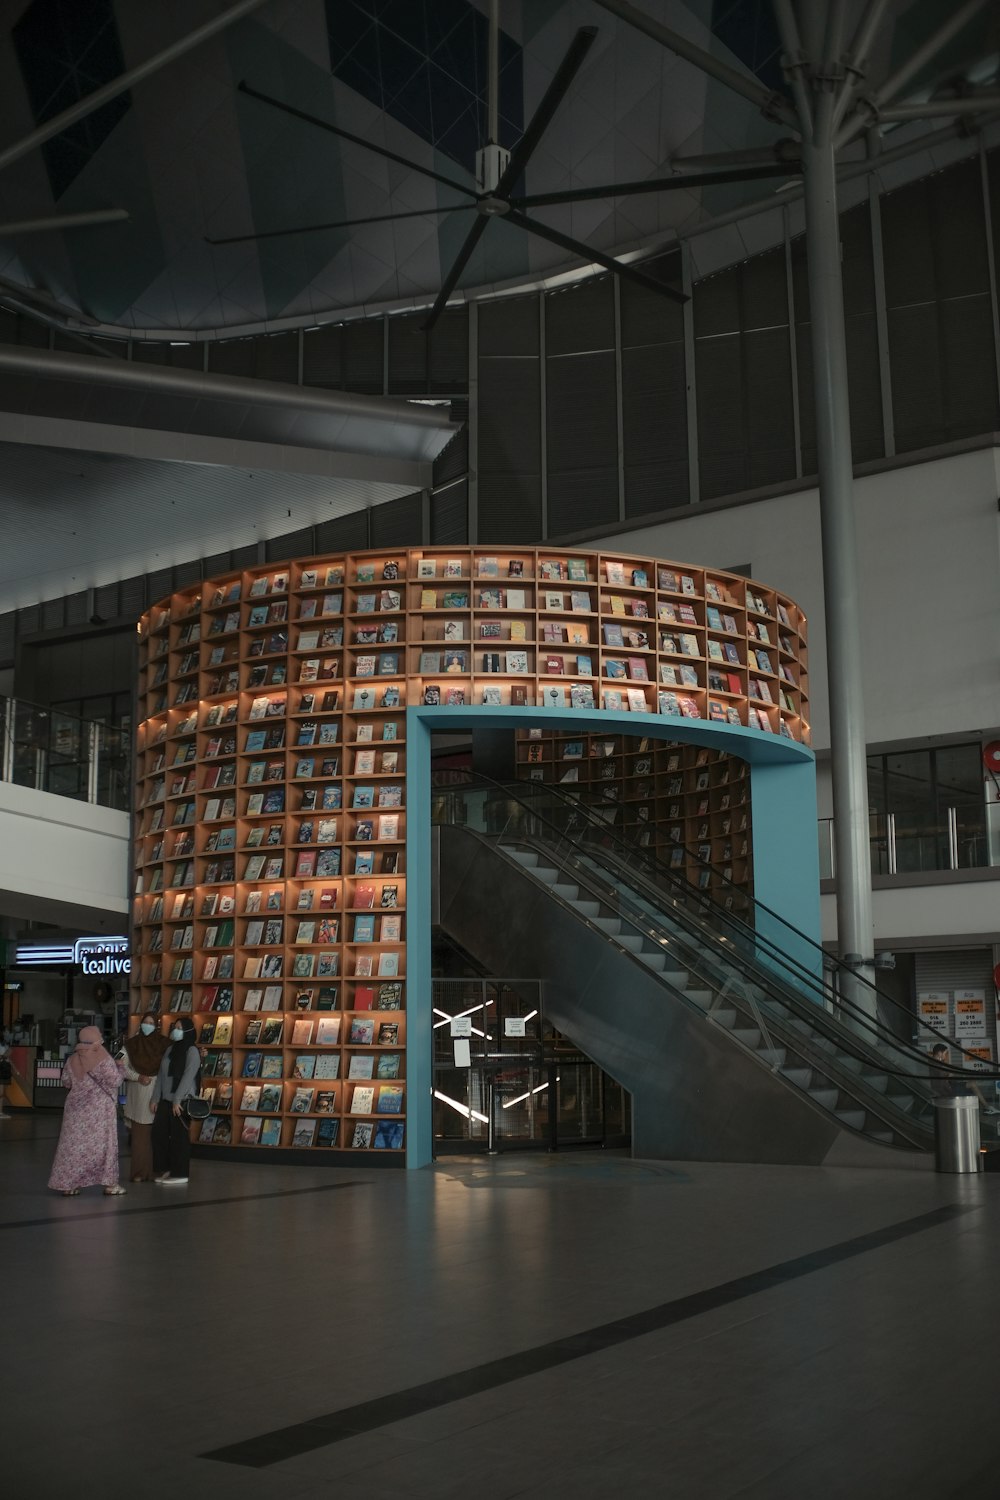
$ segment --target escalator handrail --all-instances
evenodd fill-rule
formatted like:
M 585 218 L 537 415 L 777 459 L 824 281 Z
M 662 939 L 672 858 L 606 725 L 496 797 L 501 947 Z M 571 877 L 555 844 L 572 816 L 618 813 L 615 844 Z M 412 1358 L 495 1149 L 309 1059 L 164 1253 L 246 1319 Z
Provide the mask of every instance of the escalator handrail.
M 734 928 L 741 939 L 754 949 L 767 949 L 785 968 L 797 972 L 812 989 L 842 1011 L 846 1011 L 894 1050 L 926 1066 L 926 1055 L 900 1039 L 879 1021 L 786 953 L 776 943 L 712 899 L 707 892 L 695 889 L 647 850 L 633 848 L 614 834 L 603 820 L 594 817 L 587 803 L 549 783 L 501 782 L 480 773 L 467 773 L 461 781 L 436 788 L 441 794 L 479 785 L 484 789 L 498 791 L 519 804 L 546 825 L 562 840 L 568 836 L 534 807 L 526 797 L 551 796 L 585 819 L 605 840 L 623 849 L 629 858 L 630 876 L 637 874 L 632 866 L 635 859 L 651 867 L 656 878 L 683 898 L 685 906 L 694 899 L 701 907 L 713 909 L 713 916 Z M 967 1080 L 970 1070 L 981 1078 L 1000 1076 L 981 1069 L 960 1043 L 921 1021 L 922 1030 L 975 1064 L 971 1069 L 945 1064 L 934 1065 L 943 1072 Z M 817 954 L 825 966 L 832 959 L 825 949 L 770 908 L 740 888 L 736 888 L 753 909 L 766 913 Z M 915 1017 L 904 1007 L 839 960 L 833 962 L 870 990 L 877 999 L 901 1014 L 911 1026 Z M 804 999 L 792 988 L 789 993 L 797 1000 Z M 646 884 L 656 891 L 655 880 L 646 880 Z M 767 977 L 773 982 L 773 973 L 769 970 Z

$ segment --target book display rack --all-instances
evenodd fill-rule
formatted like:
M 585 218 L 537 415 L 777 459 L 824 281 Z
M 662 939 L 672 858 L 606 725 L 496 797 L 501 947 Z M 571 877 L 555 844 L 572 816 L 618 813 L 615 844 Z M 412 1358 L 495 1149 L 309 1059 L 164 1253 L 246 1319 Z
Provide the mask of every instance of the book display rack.
M 752 894 L 752 846 L 749 766 L 736 756 L 695 745 L 676 745 L 642 736 L 550 733 L 541 728 L 517 732 L 516 768 L 519 779 L 558 785 L 564 792 L 579 797 L 624 841 L 645 848 L 700 889 L 711 889 L 726 907 L 742 907 L 741 896 Z
M 314 558 L 247 570 L 180 590 L 151 608 L 140 622 L 139 721 L 136 772 L 133 1007 L 193 1015 L 205 1053 L 204 1075 L 214 1111 L 201 1127 L 199 1142 L 281 1150 L 378 1151 L 402 1160 L 406 1125 L 406 704 L 528 707 L 636 713 L 708 719 L 808 743 L 808 674 L 805 622 L 794 601 L 738 576 L 637 557 L 541 549 L 411 548 Z M 656 846 L 683 824 L 685 842 L 712 844 L 712 863 L 737 872 L 745 858 L 723 829 L 721 761 L 709 757 L 709 833 L 699 836 L 698 786 L 671 793 L 670 753 L 681 753 L 683 777 L 704 770 L 683 750 L 628 750 L 627 822 L 656 823 Z M 639 793 L 641 758 L 653 754 L 653 800 Z M 586 764 L 609 759 L 589 736 Z

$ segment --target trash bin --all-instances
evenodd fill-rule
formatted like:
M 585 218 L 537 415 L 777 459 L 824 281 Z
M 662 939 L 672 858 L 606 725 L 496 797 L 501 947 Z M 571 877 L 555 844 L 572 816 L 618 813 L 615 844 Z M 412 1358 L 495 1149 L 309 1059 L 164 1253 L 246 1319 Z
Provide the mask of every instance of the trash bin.
M 979 1099 L 973 1094 L 963 1096 L 936 1098 L 935 1103 L 935 1150 L 936 1168 L 938 1172 L 959 1174 L 978 1173 L 981 1169 L 979 1113 Z

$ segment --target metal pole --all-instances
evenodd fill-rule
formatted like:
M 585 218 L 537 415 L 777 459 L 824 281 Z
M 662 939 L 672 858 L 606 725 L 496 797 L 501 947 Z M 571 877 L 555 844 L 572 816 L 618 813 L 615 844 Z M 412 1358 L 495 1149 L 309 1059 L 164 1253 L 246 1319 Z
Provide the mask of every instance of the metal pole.
M 488 44 L 488 117 L 487 138 L 488 144 L 496 144 L 498 139 L 499 50 L 499 0 L 490 0 Z
M 768 117 L 782 120 L 797 128 L 798 123 L 794 110 L 780 95 L 769 91 L 748 73 L 742 73 L 686 39 L 625 0 L 595 0 L 602 8 L 617 16 L 680 57 L 692 63 L 708 76 L 713 77 L 757 106 Z
M 685 382 L 687 449 L 689 478 L 688 483 L 688 498 L 690 504 L 697 504 L 700 499 L 699 437 L 698 430 L 696 364 L 696 346 L 694 324 L 693 279 L 690 247 L 682 241 L 681 246 L 682 287 L 688 299 L 682 306 L 682 320 Z
M 240 0 L 240 2 L 145 61 L 85 97 L 0 153 L 0 169 L 10 165 L 138 83 L 260 7 L 264 0 Z
M 478 472 L 479 466 L 478 439 L 479 423 L 478 397 L 479 391 L 478 368 L 478 303 L 474 300 L 468 304 L 468 391 L 469 401 L 468 424 L 468 457 L 467 542 L 472 545 L 478 544 L 479 520 Z
M 853 472 L 834 146 L 831 131 L 833 94 L 825 93 L 817 99 L 815 136 L 804 147 L 808 279 L 811 317 L 831 725 L 832 777 L 837 875 L 838 947 L 846 963 L 856 964 L 872 953 L 873 933 L 867 802 L 867 776 L 856 534 L 853 500 Z M 863 985 L 850 998 L 864 1006 Z

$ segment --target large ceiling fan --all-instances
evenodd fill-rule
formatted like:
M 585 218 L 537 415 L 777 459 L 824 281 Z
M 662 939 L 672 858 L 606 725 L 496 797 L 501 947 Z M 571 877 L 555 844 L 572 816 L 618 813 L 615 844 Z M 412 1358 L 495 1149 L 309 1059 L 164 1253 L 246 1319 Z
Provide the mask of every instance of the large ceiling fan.
M 476 189 L 254 88 L 244 80 L 237 87 L 245 95 L 360 146 L 454 190 L 461 200 L 450 204 L 369 217 L 298 226 L 206 240 L 216 246 L 456 212 L 473 212 L 477 216 L 445 277 L 423 326 L 429 330 L 437 322 L 492 218 L 502 218 L 526 232 L 674 301 L 688 300 L 681 291 L 651 277 L 634 264 L 613 257 L 527 214 L 525 209 L 781 176 L 786 179 L 798 164 L 788 159 L 708 173 L 691 173 L 533 195 L 515 194 L 530 160 L 582 66 L 598 34 L 596 26 L 579 28 L 524 132 L 509 153 L 498 145 L 498 0 L 490 0 L 487 143 L 477 153 L 477 184 Z

